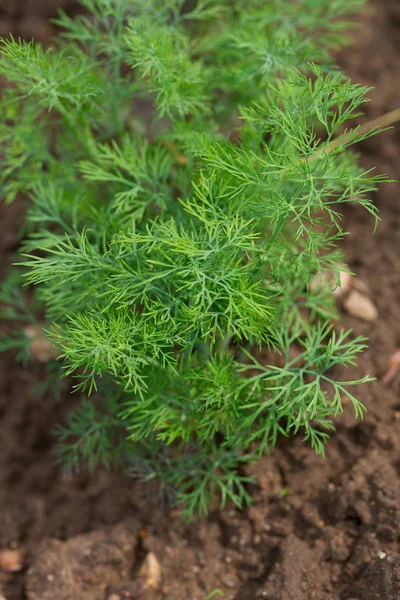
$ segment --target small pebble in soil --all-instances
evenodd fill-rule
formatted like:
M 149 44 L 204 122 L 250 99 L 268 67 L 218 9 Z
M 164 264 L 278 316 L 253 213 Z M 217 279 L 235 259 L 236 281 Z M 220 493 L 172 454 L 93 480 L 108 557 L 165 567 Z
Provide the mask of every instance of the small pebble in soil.
M 237 581 L 236 576 L 232 574 L 228 574 L 222 577 L 223 584 L 224 583 L 228 588 L 233 589 L 236 587 Z
M 332 270 L 331 270 L 320 275 L 315 276 L 312 280 L 309 287 L 311 291 L 315 290 L 323 286 L 329 285 L 331 290 L 334 295 L 339 297 L 346 294 L 351 289 L 353 277 L 348 273 L 343 271 L 339 271 L 338 275 Z
M 146 581 L 146 585 L 152 589 L 156 589 L 159 587 L 161 580 L 161 567 L 159 562 L 156 556 L 153 552 L 149 552 L 146 557 L 139 572 L 139 576 L 144 577 Z
M 121 600 L 119 595 L 115 594 L 111 594 L 108 598 L 107 600 Z
M 358 318 L 362 320 L 370 322 L 376 320 L 378 316 L 378 312 L 374 304 L 368 297 L 356 290 L 352 290 L 343 302 L 343 306 L 347 313 L 354 317 Z
M 388 363 L 388 368 L 385 374 L 382 379 L 383 384 L 386 385 L 390 383 L 400 370 L 400 349 L 397 349 L 391 356 Z
M 231 563 L 232 562 L 232 558 L 230 556 L 226 556 L 225 558 L 225 562 L 227 563 Z
M 44 330 L 40 327 L 33 325 L 28 325 L 24 331 L 25 335 L 31 340 L 30 345 L 30 355 L 33 360 L 41 363 L 46 364 L 58 357 L 59 353 L 53 344 L 45 337 Z
M 341 296 L 347 294 L 350 290 L 353 283 L 353 279 L 352 275 L 348 273 L 343 271 L 339 271 L 339 286 L 335 287 L 333 290 L 333 294 L 337 296 Z
M 6 550 L 0 550 L 0 567 L 3 571 L 10 572 L 16 572 L 22 570 L 22 559 L 21 554 L 19 550 Z

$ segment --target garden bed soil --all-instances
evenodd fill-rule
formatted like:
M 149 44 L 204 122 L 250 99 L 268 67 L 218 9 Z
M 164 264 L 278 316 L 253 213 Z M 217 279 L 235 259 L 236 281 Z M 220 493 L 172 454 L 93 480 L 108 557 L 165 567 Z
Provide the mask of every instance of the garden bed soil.
M 381 380 L 393 351 L 400 346 L 400 186 L 384 184 L 374 197 L 382 220 L 374 237 L 372 219 L 357 206 L 346 209 L 345 225 L 351 233 L 343 245 L 350 264 L 378 309 L 379 318 L 369 323 L 342 314 L 342 325 L 370 338 L 370 344 L 350 376 L 374 375 L 378 380 L 356 391 L 369 410 L 363 423 L 355 421 L 349 405 L 337 422 L 337 431 L 328 444 L 326 460 L 317 456 L 300 438 L 281 440 L 270 456 L 248 469 L 259 481 L 251 490 L 255 504 L 248 510 L 212 510 L 207 519 L 184 525 L 175 511 L 161 505 L 127 476 L 99 471 L 92 475 L 85 470 L 77 475 L 64 475 L 55 462 L 53 428 L 65 419 L 76 399 L 67 394 L 61 402 L 50 392 L 41 397 L 35 389 L 45 378 L 44 368 L 37 364 L 26 370 L 15 364 L 13 355 L 0 357 L 0 549 L 11 548 L 21 552 L 23 570 L 11 574 L 0 570 L 0 593 L 8 600 L 116 600 L 130 598 L 177 600 L 201 600 L 218 587 L 226 600 L 349 600 L 399 600 L 400 588 L 400 374 L 386 387 Z M 399 106 L 400 6 L 398 0 L 377 0 L 367 5 L 353 46 L 340 55 L 341 66 L 355 80 L 374 87 L 366 118 L 373 118 Z M 60 2 L 0 0 L 0 29 L 48 40 L 50 30 L 40 16 L 48 17 Z M 360 145 L 363 165 L 400 179 L 400 126 Z M 23 215 L 23 205 L 0 207 L 0 256 L 3 269 L 17 246 L 17 231 Z M 153 562 L 152 576 L 139 569 L 148 555 Z M 161 565 L 161 583 L 158 577 L 156 560 Z

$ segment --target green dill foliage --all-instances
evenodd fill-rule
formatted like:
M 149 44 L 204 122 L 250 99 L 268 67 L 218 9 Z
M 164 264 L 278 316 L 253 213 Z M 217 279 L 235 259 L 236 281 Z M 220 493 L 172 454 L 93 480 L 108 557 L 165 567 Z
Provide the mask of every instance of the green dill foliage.
M 9 83 L 1 98 L 1 195 L 7 203 L 23 192 L 30 200 L 19 268 L 30 291 L 35 288 L 36 312 L 28 309 L 19 275 L 11 275 L 2 289 L 7 316 L 29 322 L 45 314 L 47 334 L 59 351 L 63 373 L 73 377 L 84 400 L 60 433 L 60 454 L 67 466 L 119 464 L 143 481 L 153 481 L 190 516 L 205 513 L 214 497 L 242 506 L 250 502 L 245 465 L 271 450 L 279 437 L 299 433 L 320 453 L 347 396 L 360 418 L 364 409 L 350 390 L 361 381 L 339 381 L 337 365 L 353 365 L 366 340 L 332 329 L 334 307 L 329 288 L 309 284 L 317 277 L 346 268 L 337 244 L 345 234 L 340 216 L 344 203 L 359 203 L 376 218 L 376 208 L 367 196 L 382 178 L 359 168 L 349 147 L 368 136 L 350 124 L 362 111 L 368 90 L 346 79 L 333 64 L 330 53 L 344 43 L 351 14 L 362 5 L 356 0 L 82 0 L 82 15 L 73 20 L 61 12 L 56 24 L 63 30 L 50 49 L 10 38 L 1 42 L 0 73 Z M 23 334 L 2 344 L 26 350 L 28 341 Z

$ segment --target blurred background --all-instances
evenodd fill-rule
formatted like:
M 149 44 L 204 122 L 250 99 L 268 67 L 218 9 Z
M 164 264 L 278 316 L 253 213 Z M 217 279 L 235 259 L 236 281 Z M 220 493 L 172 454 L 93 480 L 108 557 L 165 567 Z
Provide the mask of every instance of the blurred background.
M 30 38 L 34 37 L 44 43 L 48 43 L 52 34 L 53 29 L 49 22 L 49 19 L 56 16 L 57 10 L 61 8 L 70 12 L 77 7 L 77 2 L 74 0 L 0 0 L 0 36 L 6 36 L 10 31 L 15 36 Z

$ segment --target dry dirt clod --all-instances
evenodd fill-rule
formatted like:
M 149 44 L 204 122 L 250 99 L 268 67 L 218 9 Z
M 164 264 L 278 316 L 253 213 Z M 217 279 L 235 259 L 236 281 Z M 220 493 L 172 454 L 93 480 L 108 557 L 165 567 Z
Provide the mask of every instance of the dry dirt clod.
M 21 570 L 23 566 L 22 563 L 22 558 L 20 550 L 2 550 L 0 553 L 0 567 L 3 571 L 10 572 L 17 572 Z
M 161 567 L 159 562 L 156 556 L 153 552 L 149 552 L 146 557 L 141 567 L 139 572 L 139 576 L 145 578 L 146 585 L 152 589 L 158 589 L 160 585 L 161 581 Z
M 343 306 L 347 313 L 354 317 L 367 321 L 371 322 L 377 319 L 378 315 L 377 309 L 371 300 L 366 296 L 360 292 L 356 290 L 352 290 L 347 297 L 343 302 Z
M 400 369 L 400 349 L 397 349 L 390 357 L 388 365 L 388 369 L 382 379 L 383 384 L 387 385 L 391 382 Z

